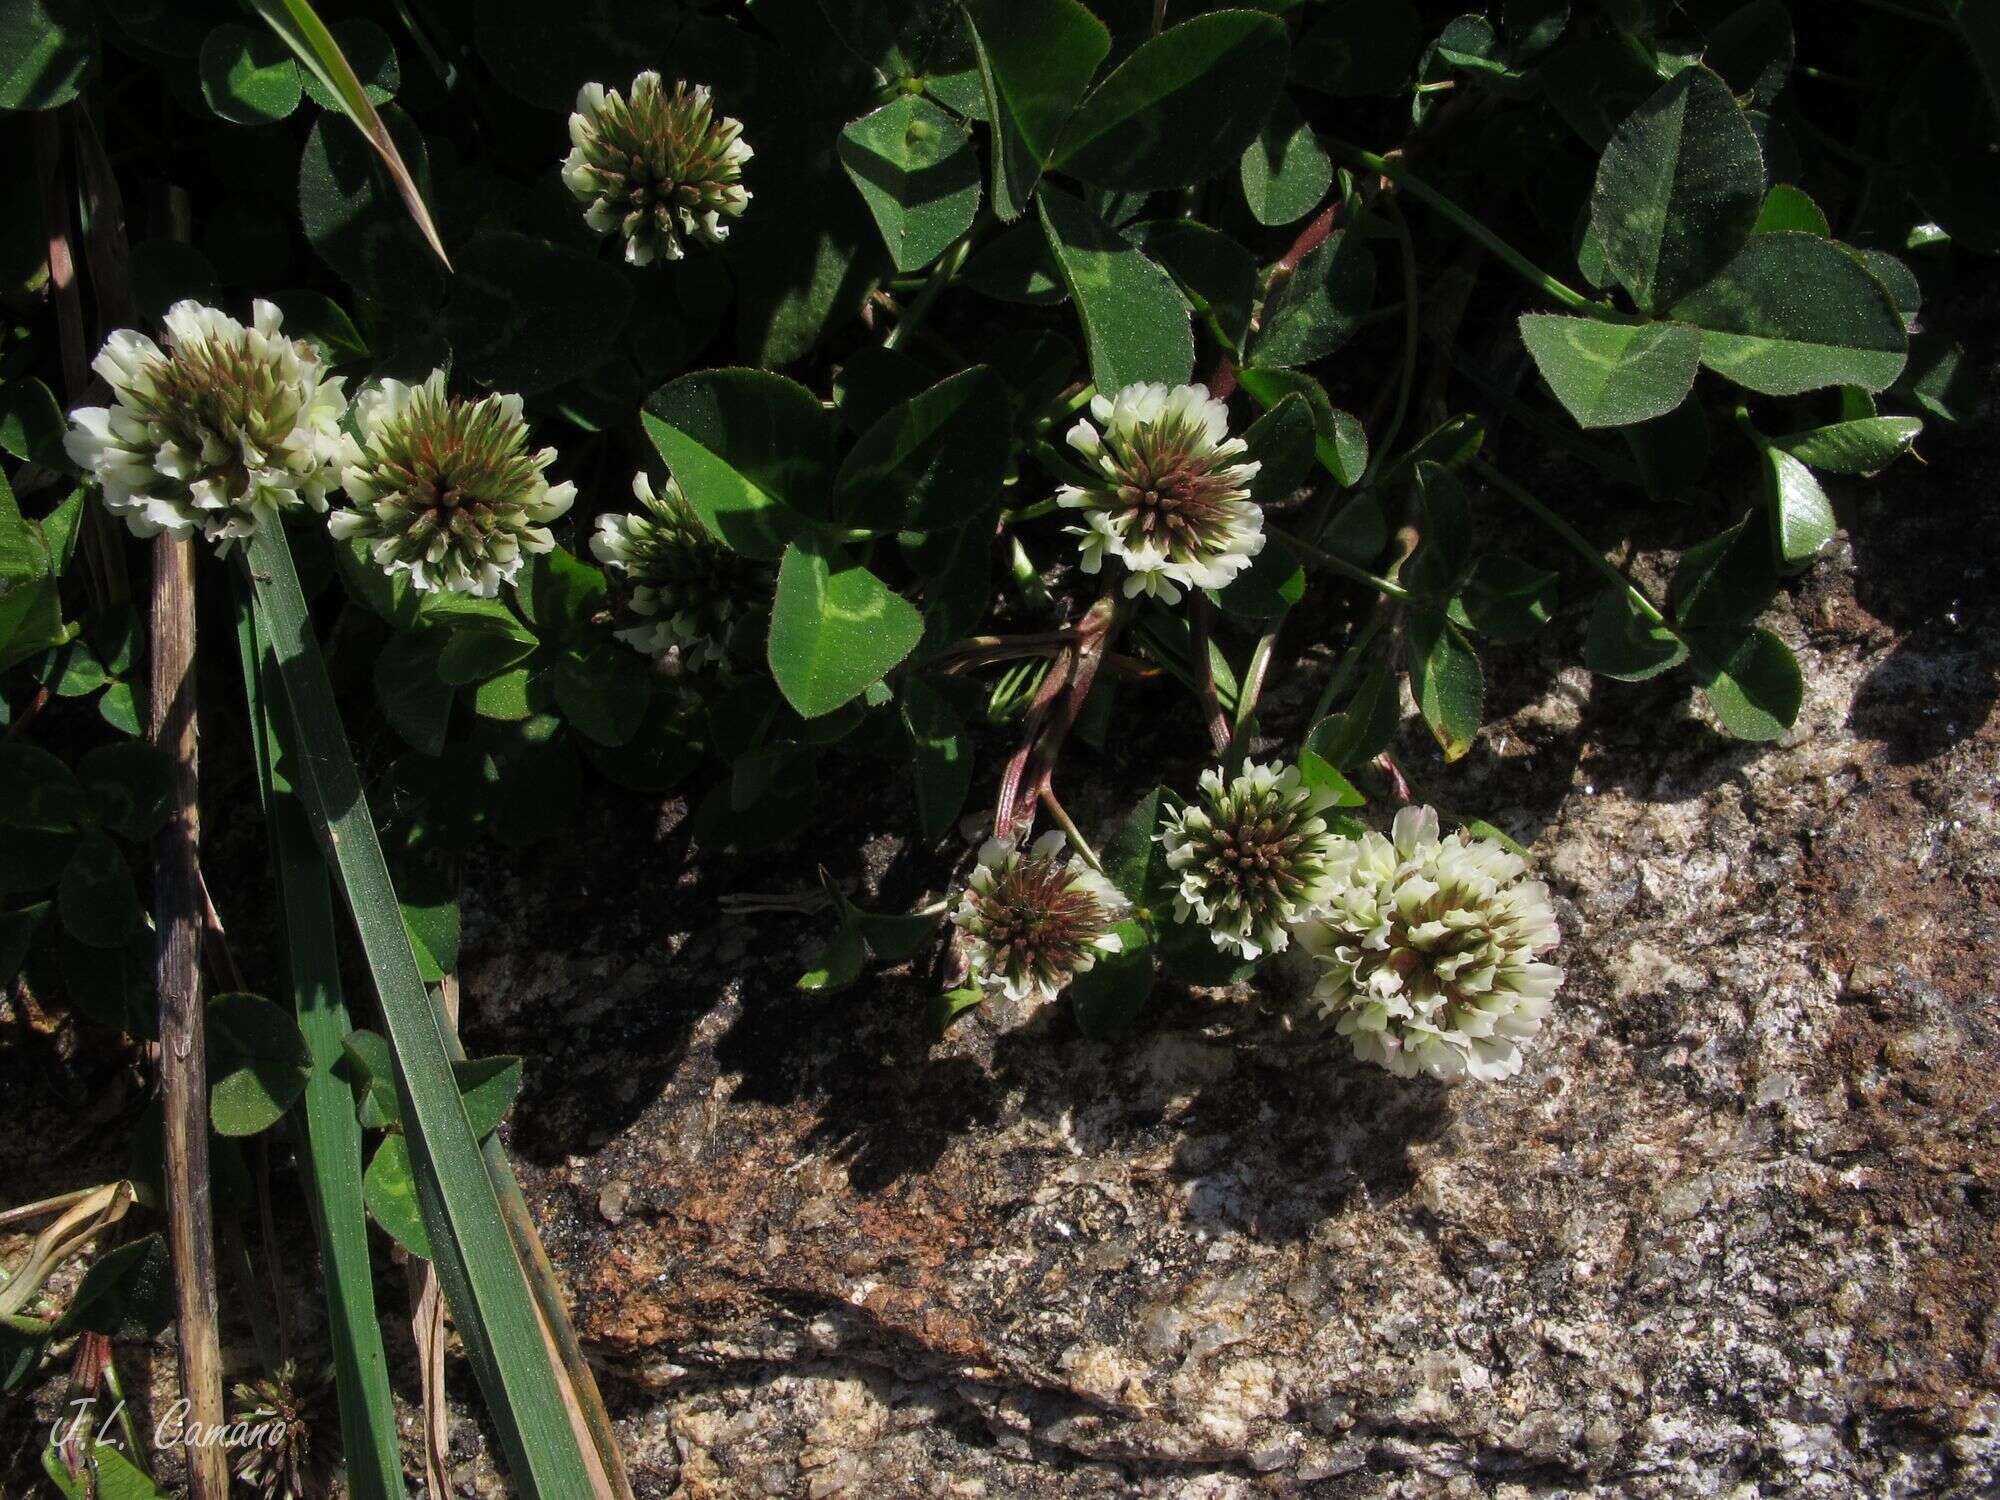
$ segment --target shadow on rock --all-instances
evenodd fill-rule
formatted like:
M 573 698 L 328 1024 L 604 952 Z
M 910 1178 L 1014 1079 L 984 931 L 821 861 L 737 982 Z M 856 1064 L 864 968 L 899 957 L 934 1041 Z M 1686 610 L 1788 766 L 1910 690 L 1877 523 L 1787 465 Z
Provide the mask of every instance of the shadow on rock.
M 936 1044 L 925 1016 L 929 987 L 908 978 L 811 1002 L 770 995 L 751 997 L 715 1049 L 718 1070 L 740 1075 L 731 1103 L 807 1107 L 817 1118 L 798 1155 L 824 1151 L 841 1163 L 855 1192 L 875 1196 L 912 1177 L 938 1171 L 955 1142 L 1029 1123 L 1037 1146 L 981 1159 L 1019 1182 L 988 1184 L 988 1191 L 1035 1193 L 1053 1171 L 1048 1140 L 1062 1140 L 1068 1158 L 1123 1159 L 1136 1177 L 1171 1181 L 1188 1220 L 1275 1243 L 1303 1239 L 1323 1219 L 1357 1201 L 1381 1204 L 1402 1196 L 1415 1181 L 1408 1148 L 1436 1136 L 1448 1122 L 1447 1091 L 1427 1080 L 1403 1081 L 1352 1060 L 1340 1040 L 1289 1031 L 1263 1008 L 1163 990 L 1134 1034 L 1108 1043 L 1084 1039 L 1065 1002 L 1048 1005 L 1002 1031 L 982 1014 L 963 1018 L 943 1044 Z

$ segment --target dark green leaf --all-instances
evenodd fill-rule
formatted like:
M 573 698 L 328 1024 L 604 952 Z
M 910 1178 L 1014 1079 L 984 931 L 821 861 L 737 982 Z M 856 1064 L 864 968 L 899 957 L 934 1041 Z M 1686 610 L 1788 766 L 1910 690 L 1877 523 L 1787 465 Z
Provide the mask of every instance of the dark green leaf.
M 984 991 L 975 987 L 962 987 L 933 996 L 928 1009 L 928 1021 L 934 1034 L 941 1036 L 954 1020 L 963 1013 L 980 1005 L 984 998 Z
M 1769 545 L 1751 526 L 1752 517 L 1747 516 L 1730 528 L 1684 552 L 1676 571 L 1670 593 L 1675 621 L 1682 627 L 1696 629 L 1734 628 L 1750 622 L 1770 601 L 1776 587 Z
M 846 127 L 837 143 L 840 160 L 871 211 L 898 271 L 913 271 L 928 264 L 970 227 L 981 200 L 979 163 L 966 128 L 923 97 L 906 94 Z
M 1711 70 L 1697 65 L 1681 70 L 1618 128 L 1602 155 L 1591 201 L 1591 225 L 1610 269 L 1643 310 L 1667 307 L 1707 281 L 1728 262 L 1752 231 L 1764 196 L 1765 176 L 1761 147 L 1727 85 Z
M 341 1067 L 355 1094 L 360 1124 L 366 1129 L 379 1129 L 400 1123 L 400 1104 L 395 1083 L 393 1054 L 386 1038 L 373 1031 L 359 1029 L 347 1034 L 342 1043 L 344 1055 Z
M 159 323 L 174 303 L 190 298 L 212 305 L 222 301 L 217 273 L 208 258 L 198 249 L 176 240 L 148 239 L 132 247 L 128 267 L 134 310 L 144 322 Z
M 1969 421 L 1980 399 L 1980 384 L 1961 344 L 1940 333 L 1924 332 L 1912 337 L 1909 365 L 1895 385 L 1896 392 L 1946 422 L 1955 424 Z
M 1092 1040 L 1108 1040 L 1129 1032 L 1146 1006 L 1156 978 L 1157 964 L 1150 939 L 1143 925 L 1132 919 L 1118 922 L 1111 931 L 1121 940 L 1121 952 L 1097 954 L 1090 969 L 1077 975 L 1069 988 L 1080 1033 Z
M 1500 39 L 1491 22 L 1484 15 L 1468 14 L 1451 19 L 1439 35 L 1436 45 L 1437 56 L 1456 70 L 1506 76 L 1508 71 L 1499 58 Z
M 913 756 L 914 785 L 919 831 L 926 840 L 936 840 L 951 828 L 963 807 L 970 788 L 973 749 L 962 716 L 923 680 L 914 677 L 903 686 L 901 713 Z
M 1010 411 L 1004 389 L 987 366 L 974 366 L 891 408 L 866 431 L 841 465 L 836 485 L 835 515 L 843 524 L 879 530 L 942 530 L 988 520 L 998 508 L 1010 447 Z
M 1285 96 L 1280 95 L 1257 137 L 1242 153 L 1239 170 L 1242 188 L 1253 217 L 1262 225 L 1279 226 L 1294 222 L 1318 207 L 1333 182 L 1333 164 L 1317 137 Z
M 843 924 L 812 962 L 812 966 L 796 982 L 796 988 L 810 992 L 836 990 L 851 984 L 858 977 L 867 957 L 866 946 L 860 933 L 851 925 Z
M 1301 749 L 1298 764 L 1302 783 L 1311 788 L 1331 792 L 1335 799 L 1333 806 L 1354 807 L 1365 805 L 1366 797 L 1343 775 L 1312 749 Z
M 1810 564 L 1832 537 L 1836 524 L 1831 505 L 1809 468 L 1797 458 L 1774 446 L 1759 448 L 1764 465 L 1765 498 L 1771 522 L 1774 547 L 1782 572 L 1797 572 Z
M 437 673 L 444 682 L 457 686 L 483 682 L 527 659 L 537 648 L 538 642 L 525 632 L 483 623 L 475 623 L 451 632 L 438 656 Z
M 1824 213 L 1808 194 L 1796 186 L 1786 183 L 1772 185 L 1753 227 L 1753 233 L 1793 231 L 1828 237 L 1831 231 Z
M 255 30 L 231 23 L 213 29 L 203 43 L 198 62 L 202 92 L 212 110 L 224 120 L 243 125 L 260 125 L 283 119 L 298 107 L 302 93 L 299 68 L 286 44 L 267 29 Z
M 1699 632 L 1688 637 L 1694 670 L 1708 703 L 1727 734 L 1756 743 L 1778 739 L 1794 724 L 1803 698 L 1803 682 L 1797 662 L 1788 647 L 1769 630 L 1754 628 L 1748 630 Z
M 1370 761 L 1393 741 L 1401 712 L 1399 679 L 1384 662 L 1377 661 L 1365 670 L 1345 707 L 1315 724 L 1306 738 L 1306 746 L 1336 769 L 1343 771 Z
M 0 741 L 0 786 L 6 787 L 6 796 L 0 799 L 0 827 L 15 829 L 75 829 L 89 822 L 93 816 L 93 806 L 78 777 L 56 756 L 37 746 L 17 740 Z
M 313 343 L 328 363 L 340 363 L 367 358 L 370 349 L 346 311 L 325 295 L 311 290 L 292 289 L 273 293 L 271 299 L 285 315 L 284 330 L 287 337 L 305 339 Z
M 603 640 L 563 653 L 549 675 L 555 698 L 566 720 L 587 739 L 609 746 L 623 745 L 633 737 L 647 714 L 654 678 L 644 658 L 620 642 Z
M 485 233 L 455 253 L 451 299 L 444 317 L 457 364 L 454 373 L 478 386 L 525 394 L 538 393 L 583 375 L 603 362 L 629 318 L 633 294 L 623 274 L 592 255 L 518 233 Z
M 0 449 L 24 461 L 73 472 L 62 446 L 66 423 L 51 391 L 38 379 L 29 376 L 0 386 Z
M 1501 645 L 1526 640 L 1549 622 L 1556 606 L 1558 574 L 1503 554 L 1487 552 L 1476 559 L 1460 591 L 1452 600 L 1449 612 L 1454 621 Z
M 1592 672 L 1629 682 L 1646 680 L 1676 666 L 1687 657 L 1686 648 L 1670 629 L 1653 621 L 1635 607 L 1626 589 L 1611 589 L 1600 594 L 1591 614 L 1585 646 L 1585 662 Z
M 1193 370 L 1194 344 L 1186 301 L 1166 274 L 1076 199 L 1049 187 L 1037 195 L 1044 232 L 1084 326 L 1093 380 L 1101 391 L 1114 392 L 1134 383 L 1153 381 L 1174 385 L 1187 382 Z
M 518 1095 L 522 1084 L 523 1060 L 517 1056 L 495 1056 L 470 1061 L 454 1062 L 453 1068 L 474 1134 L 482 1138 L 492 1133 L 505 1117 Z
M 255 1135 L 275 1124 L 303 1092 L 311 1073 L 311 1059 L 296 1021 L 287 1011 L 258 995 L 230 992 L 212 997 L 205 1009 L 211 1123 L 218 1134 L 234 1137 Z
M 1914 323 L 1923 306 L 1922 287 L 1915 275 L 1903 261 L 1885 252 L 1848 246 L 1849 251 L 1888 291 L 1895 306 L 1907 325 Z
M 1422 24 L 1412 0 L 1330 0 L 1301 34 L 1291 60 L 1294 78 L 1302 85 L 1339 98 L 1396 93 L 1409 77 L 1423 40 Z
M 1290 369 L 1246 368 L 1239 370 L 1239 383 L 1268 411 L 1292 394 L 1302 397 L 1311 412 L 1315 430 L 1315 451 L 1322 466 L 1344 487 L 1358 483 L 1366 469 L 1368 450 L 1366 431 L 1353 415 L 1332 405 L 1320 383 L 1304 372 Z
M 1708 30 L 1705 59 L 1735 91 L 1767 109 L 1781 92 L 1793 66 L 1796 44 L 1791 19 L 1783 0 L 1749 0 Z
M 684 494 L 712 532 L 735 551 L 755 558 L 777 558 L 799 526 L 801 516 L 825 517 L 831 490 L 832 425 L 817 399 L 803 387 L 783 377 L 752 369 L 721 369 L 681 377 L 649 397 L 642 420 Z
M 1483 715 L 1483 676 L 1477 656 L 1458 628 L 1441 611 L 1424 609 L 1413 612 L 1407 633 L 1407 654 L 1411 685 L 1420 711 L 1439 743 L 1448 762 L 1460 759 L 1471 749 Z
M 1144 191 L 1203 182 L 1237 160 L 1261 127 L 1284 79 L 1289 52 L 1285 29 L 1275 18 L 1244 9 L 1197 16 L 1145 41 L 1081 103 L 1064 132 L 1055 166 L 1095 185 L 1120 190 Z
M 115 1340 L 142 1341 L 157 1334 L 173 1319 L 173 1266 L 163 1238 L 156 1233 L 100 1254 L 85 1275 L 58 1325 L 63 1332 L 93 1332 Z
M 1095 70 L 1110 48 L 1110 34 L 1078 0 L 966 0 L 964 9 L 973 36 L 986 107 L 996 137 L 992 150 L 992 204 L 1000 218 L 1011 221 L 1026 208 L 1042 169 Z
M 63 104 L 77 96 L 96 59 L 97 36 L 90 6 L 82 0 L 9 0 L 0 6 L 0 110 L 48 110 Z
M 164 825 L 172 809 L 172 764 L 163 752 L 144 742 L 127 742 L 99 747 L 87 753 L 78 764 L 78 779 L 95 801 L 97 819 L 107 828 L 125 838 L 139 842 L 149 838 Z
M 1772 439 L 1772 445 L 1816 469 L 1839 474 L 1868 475 L 1886 467 L 1910 448 L 1922 430 L 1922 420 L 1914 417 L 1867 417 L 1835 423 Z
M 1674 305 L 1673 316 L 1703 329 L 1701 363 L 1736 383 L 1766 395 L 1786 396 L 1833 385 L 1853 385 L 1872 392 L 1890 386 L 1904 366 L 1908 345 L 1903 323 L 1886 289 L 1838 243 L 1796 231 L 1754 235 L 1712 281 Z
M 361 538 L 330 541 L 330 551 L 335 567 L 350 597 L 400 630 L 408 630 L 417 624 L 420 598 L 406 573 L 388 574 L 373 563 L 369 542 Z
M 386 1233 L 411 1254 L 428 1261 L 434 1255 L 419 1206 L 407 1139 L 400 1133 L 384 1136 L 366 1170 L 362 1184 L 363 1198 L 369 1214 Z
M 1170 273 L 1198 312 L 1211 313 L 1232 347 L 1240 343 L 1248 327 L 1257 291 L 1257 270 L 1249 251 L 1219 232 L 1190 219 L 1155 220 L 1144 225 L 1139 237 L 1143 252 Z
M 9 985 L 18 973 L 43 920 L 52 908 L 48 901 L 42 901 L 19 910 L 0 911 L 0 988 Z
M 815 540 L 803 539 L 787 546 L 780 569 L 773 611 L 768 657 L 774 678 L 790 704 L 806 719 L 830 713 L 877 681 L 913 649 L 922 633 L 922 619 L 915 609 L 863 567 Z
M 1024 221 L 1006 229 L 985 244 L 972 256 L 958 279 L 958 284 L 998 300 L 1040 306 L 1058 305 L 1069 298 L 1048 240 L 1037 223 Z
M 390 102 L 400 86 L 400 69 L 392 41 L 382 28 L 364 17 L 346 17 L 329 23 L 329 32 L 356 75 L 368 100 L 377 106 Z M 339 110 L 342 104 L 310 70 L 301 72 L 304 91 L 322 109 Z
M 432 755 L 441 753 L 455 690 L 439 676 L 439 658 L 450 635 L 441 630 L 423 630 L 393 635 L 376 659 L 373 674 L 377 701 L 386 719 L 411 747 Z
M 564 639 L 586 632 L 598 614 L 608 607 L 608 588 L 603 572 L 559 546 L 548 552 L 531 555 L 515 581 L 516 594 L 524 614 L 542 636 Z M 526 634 L 516 621 L 496 620 L 492 623 Z
M 59 948 L 64 989 L 72 1008 L 91 1021 L 145 1039 L 157 1035 L 154 977 L 155 944 L 151 932 L 141 929 L 121 948 L 92 947 L 65 933 Z
M 1146 908 L 1162 896 L 1167 880 L 1164 853 L 1156 838 L 1165 791 L 1157 787 L 1138 802 L 1105 843 L 1101 856 L 1105 874 L 1136 908 Z
M 1705 472 L 1711 449 L 1708 415 L 1699 401 L 1688 401 L 1663 416 L 1619 429 L 1619 435 L 1633 455 L 1641 481 L 1654 499 L 1666 499 L 1678 496 L 1695 484 Z
M 1248 354 L 1254 365 L 1285 367 L 1306 364 L 1325 357 L 1346 342 L 1371 304 L 1375 286 L 1375 262 L 1362 236 L 1346 231 L 1335 232 L 1311 252 L 1266 304 L 1259 333 Z
M 320 257 L 352 286 L 412 319 L 434 319 L 444 284 L 437 260 L 361 132 L 343 116 L 329 113 L 315 121 L 302 155 L 299 172 L 299 202 L 302 230 Z M 388 105 L 380 114 L 405 164 L 420 185 L 428 179 L 427 157 L 421 135 L 400 110 Z
M 1695 329 L 1675 323 L 1621 324 L 1568 316 L 1528 313 L 1520 318 L 1520 333 L 1545 381 L 1579 425 L 1585 428 L 1624 426 L 1658 417 L 1678 407 L 1692 388 L 1701 355 L 1702 337 Z
M 58 903 L 65 931 L 85 945 L 106 948 L 122 947 L 142 930 L 144 917 L 126 857 L 109 835 L 94 829 L 84 833 L 62 871 L 58 889 Z
M 850 914 L 854 925 L 866 940 L 871 954 L 884 963 L 898 963 L 912 956 L 937 932 L 940 918 L 933 916 L 910 914 L 877 914 L 855 911 Z
M 1502 23 L 1509 52 L 1518 60 L 1532 59 L 1549 50 L 1563 34 L 1569 18 L 1570 0 L 1503 0 Z
M 1210 987 L 1229 986 L 1248 978 L 1255 971 L 1255 964 L 1217 947 L 1204 926 L 1190 914 L 1189 921 L 1174 920 L 1170 909 L 1161 915 L 1153 950 L 1163 968 L 1187 984 Z

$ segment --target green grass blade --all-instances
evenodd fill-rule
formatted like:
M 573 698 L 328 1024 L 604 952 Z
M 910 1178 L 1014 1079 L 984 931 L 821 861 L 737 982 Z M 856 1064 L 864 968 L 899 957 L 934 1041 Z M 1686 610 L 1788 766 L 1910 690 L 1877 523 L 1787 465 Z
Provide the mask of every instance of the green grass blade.
M 422 195 L 376 108 L 335 39 L 307 0 L 246 0 L 249 5 L 291 49 L 300 61 L 341 104 L 343 113 L 354 123 L 380 157 L 419 230 L 449 271 L 450 262 Z
M 632 1500 L 633 1493 L 608 1412 L 566 1309 L 555 1272 L 542 1245 L 514 1170 L 495 1132 L 481 1142 L 487 1168 L 528 1279 L 531 1292 L 541 1312 L 615 1499 Z M 466 1057 L 455 1030 L 446 1022 L 447 1043 L 454 1062 Z
M 396 1422 L 374 1293 L 361 1184 L 363 1142 L 349 1085 L 332 1071 L 343 1055 L 342 1041 L 353 1028 L 341 989 L 328 872 L 309 820 L 275 759 L 284 699 L 274 659 L 263 649 L 246 584 L 236 591 L 238 635 L 261 802 L 270 833 L 297 1019 L 312 1059 L 312 1074 L 294 1117 L 308 1148 L 298 1158 L 322 1252 L 346 1472 L 352 1500 L 395 1500 L 406 1496 Z
M 402 1111 L 428 1233 L 439 1253 L 438 1272 L 458 1327 L 485 1341 L 492 1359 L 474 1363 L 518 1488 L 528 1496 L 575 1500 L 593 1493 L 584 1460 L 565 1408 L 520 1261 L 452 1072 L 444 1027 L 423 984 L 282 529 L 267 525 L 250 538 L 246 563 L 254 586 L 260 630 L 269 637 L 290 709 L 301 792 L 325 836 L 380 998 L 383 1020 L 396 1056 Z

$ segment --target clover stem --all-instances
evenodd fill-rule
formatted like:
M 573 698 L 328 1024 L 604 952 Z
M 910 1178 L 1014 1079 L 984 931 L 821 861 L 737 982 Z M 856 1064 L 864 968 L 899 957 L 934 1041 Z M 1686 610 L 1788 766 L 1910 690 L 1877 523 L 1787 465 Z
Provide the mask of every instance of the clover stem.
M 1017 536 L 1009 535 L 1009 565 L 1012 578 L 1024 602 L 1034 608 L 1049 611 L 1054 610 L 1054 601 L 1035 566 Z
M 1379 631 L 1386 614 L 1379 608 L 1371 613 L 1349 646 L 1341 661 L 1323 689 L 1308 719 L 1308 731 L 1326 717 L 1335 699 L 1355 676 L 1368 646 Z
M 1385 178 L 1440 213 L 1546 295 L 1565 307 L 1602 317 L 1611 311 L 1546 273 L 1496 235 L 1454 201 L 1410 172 L 1404 164 L 1331 137 L 1323 137 L 1324 145 L 1351 162 Z
M 1488 483 L 1534 515 L 1565 541 L 1613 585 L 1625 591 L 1633 605 L 1655 625 L 1671 629 L 1665 616 L 1644 592 L 1635 585 L 1608 560 L 1602 552 L 1568 522 L 1525 489 L 1481 459 L 1472 458 L 1467 466 Z
M 1044 784 L 1040 790 L 1040 800 L 1043 807 L 1066 836 L 1077 853 L 1096 873 L 1103 874 L 1103 868 L 1098 857 L 1062 804 L 1051 786 Z
M 1394 581 L 1374 574 L 1289 532 L 1266 524 L 1266 531 L 1292 549 L 1302 560 L 1372 588 L 1384 596 L 1404 602 L 1412 597 L 1409 591 Z
M 1015 509 L 1003 511 L 1000 519 L 1003 525 L 1015 525 L 1050 514 L 1057 509 L 1057 503 L 1054 497 L 1047 497 L 1040 501 Z
M 1190 647 L 1195 687 L 1217 756 L 1225 755 L 1230 741 L 1229 721 L 1219 701 L 1214 670 L 1212 635 L 1214 607 L 1206 595 L 1197 593 L 1189 599 Z
M 143 1472 L 145 1450 L 141 1445 L 124 1389 L 115 1364 L 115 1351 L 107 1341 L 104 1353 L 104 1362 L 101 1374 L 104 1383 L 112 1398 L 122 1434 L 129 1450 L 128 1458 Z
M 967 230 L 940 259 L 910 304 L 883 340 L 883 349 L 893 350 L 919 327 L 937 298 L 958 274 L 969 257 L 974 243 L 974 230 Z
M 1278 633 L 1277 627 L 1273 626 L 1261 635 L 1254 648 L 1239 690 L 1237 708 L 1224 751 L 1225 775 L 1233 778 L 1240 770 L 1248 749 L 1250 727 L 1273 654 Z
M 1413 242 L 1404 216 L 1392 197 L 1385 195 L 1380 200 L 1387 219 L 1398 241 L 1399 257 L 1405 289 L 1404 310 L 1405 320 L 1404 341 L 1394 407 L 1381 435 L 1376 441 L 1362 480 L 1363 487 L 1373 479 L 1383 460 L 1390 451 L 1403 426 L 1414 386 L 1420 335 L 1420 308 L 1418 275 Z
M 1949 23 L 1935 14 L 1902 4 L 1895 0 L 1851 0 L 1851 3 L 1905 20 L 1940 29 L 1951 29 Z
M 1044 433 L 1062 418 L 1072 415 L 1086 407 L 1096 396 L 1097 390 L 1094 384 L 1085 381 L 1076 391 L 1061 399 L 1060 404 L 1054 404 L 1037 419 L 1034 425 L 1037 433 Z

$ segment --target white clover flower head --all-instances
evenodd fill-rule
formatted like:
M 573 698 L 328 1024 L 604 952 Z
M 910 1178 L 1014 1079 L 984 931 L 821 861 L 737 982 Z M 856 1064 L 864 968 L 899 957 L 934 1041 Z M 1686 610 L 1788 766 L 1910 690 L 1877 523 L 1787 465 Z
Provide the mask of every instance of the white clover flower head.
M 713 536 L 670 476 L 658 494 L 643 470 L 633 480 L 633 493 L 640 503 L 637 511 L 599 515 L 590 544 L 594 556 L 628 585 L 619 602 L 620 611 L 638 617 L 638 623 L 616 631 L 617 637 L 674 672 L 697 671 L 726 664 L 730 631 L 742 618 L 767 604 L 774 584 L 767 567 L 734 553 Z
M 1122 941 L 1111 928 L 1127 908 L 1124 898 L 1110 882 L 1077 858 L 1065 856 L 1065 835 L 1055 830 L 1041 836 L 1024 856 L 1014 840 L 988 839 L 952 916 L 968 956 L 972 981 L 985 991 L 1014 1000 L 1052 1001 L 1077 975 L 1092 968 L 1098 955 L 1121 952 Z
M 359 393 L 354 404 L 357 438 L 350 443 L 341 479 L 349 503 L 328 518 L 334 537 L 366 539 L 375 563 L 389 573 L 406 572 L 416 588 L 492 597 L 517 574 L 525 555 L 550 551 L 556 543 L 546 524 L 568 511 L 576 493 L 571 482 L 550 486 L 544 474 L 557 456 L 553 447 L 530 452 L 520 396 L 495 394 L 473 402 L 446 395 L 444 372 L 439 370 L 417 386 L 388 379 Z
M 1098 425 L 1080 418 L 1067 438 L 1100 477 L 1088 486 L 1064 485 L 1057 494 L 1058 505 L 1082 511 L 1083 526 L 1068 529 L 1080 539 L 1083 571 L 1096 574 L 1109 553 L 1128 569 L 1123 588 L 1128 597 L 1144 593 L 1173 604 L 1185 588 L 1222 588 L 1244 570 L 1265 545 L 1261 510 L 1248 496 L 1260 464 L 1242 459 L 1248 448 L 1241 439 L 1228 437 L 1227 408 L 1202 386 L 1140 383 L 1092 400 L 1090 410 Z
M 327 493 L 338 483 L 343 442 L 340 423 L 347 406 L 340 378 L 328 377 L 312 345 L 283 337 L 281 311 L 268 301 L 256 301 L 251 326 L 189 299 L 173 305 L 165 317 L 164 349 L 142 334 L 123 329 L 111 334 L 92 366 L 112 389 L 114 405 L 73 410 L 64 450 L 99 484 L 106 506 L 138 536 L 199 534 L 226 549 L 283 512 L 327 509 Z
M 709 88 L 678 81 L 669 94 L 658 72 L 647 70 L 635 78 L 628 98 L 595 82 L 582 86 L 569 125 L 572 148 L 562 166 L 562 181 L 585 208 L 585 220 L 597 233 L 623 235 L 625 260 L 635 265 L 683 259 L 689 238 L 718 245 L 729 233 L 721 218 L 742 215 L 752 195 L 740 182 L 742 166 L 754 155 L 737 120 L 717 114 Z
M 1303 784 L 1297 767 L 1250 763 L 1229 783 L 1213 767 L 1200 778 L 1198 799 L 1164 815 L 1158 840 L 1165 850 L 1168 867 L 1178 876 L 1175 904 L 1176 921 L 1199 920 L 1218 948 L 1250 960 L 1286 949 L 1291 926 L 1316 911 L 1329 896 L 1337 840 L 1321 814 L 1335 799 L 1331 792 Z
M 1438 815 L 1429 807 L 1405 807 L 1396 815 L 1389 837 L 1373 832 L 1343 842 L 1335 863 L 1334 887 L 1317 919 L 1297 932 L 1322 970 L 1311 1001 L 1351 1040 L 1355 1056 L 1406 1078 L 1424 1072 L 1440 1079 L 1513 1077 L 1522 1067 L 1521 1043 L 1538 1032 L 1564 972 L 1543 958 L 1560 940 L 1545 884 L 1525 878 L 1527 863 L 1498 842 L 1461 831 L 1440 839 Z

